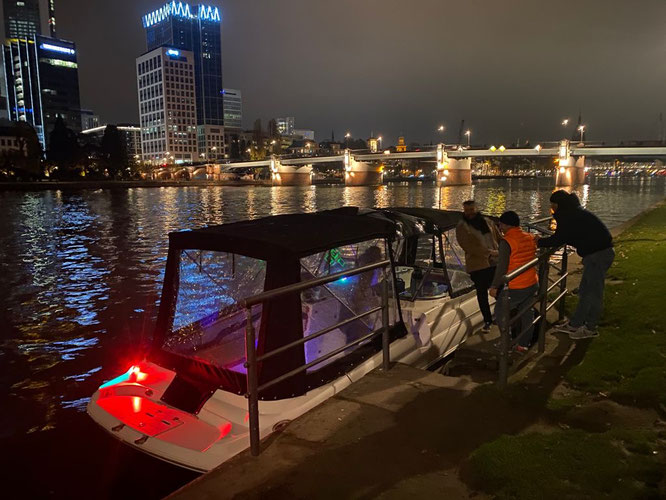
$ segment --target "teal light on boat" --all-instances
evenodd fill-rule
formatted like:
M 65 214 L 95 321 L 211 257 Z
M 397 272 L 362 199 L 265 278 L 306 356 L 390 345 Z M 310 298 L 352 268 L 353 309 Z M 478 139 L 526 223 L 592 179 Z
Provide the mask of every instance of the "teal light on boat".
M 137 374 L 140 370 L 138 366 L 134 365 L 129 368 L 128 371 L 117 377 L 105 383 L 98 388 L 101 389 L 124 382 L 128 382 L 132 376 Z

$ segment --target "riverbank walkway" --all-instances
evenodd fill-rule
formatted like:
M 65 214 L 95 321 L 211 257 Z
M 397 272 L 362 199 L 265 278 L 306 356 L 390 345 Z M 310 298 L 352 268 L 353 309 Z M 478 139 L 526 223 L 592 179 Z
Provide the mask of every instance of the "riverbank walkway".
M 275 499 L 348 498 L 547 498 L 665 498 L 666 492 L 666 335 L 661 298 L 666 294 L 666 204 L 662 204 L 618 229 L 625 230 L 616 243 L 617 259 L 609 274 L 606 291 L 606 317 L 598 338 L 574 342 L 565 335 L 548 333 L 545 354 L 517 357 L 508 389 L 500 392 L 493 383 L 496 377 L 488 346 L 497 334 L 472 337 L 443 375 L 396 364 L 387 372 L 375 371 L 265 440 L 259 458 L 243 453 L 168 497 L 174 499 L 265 498 Z

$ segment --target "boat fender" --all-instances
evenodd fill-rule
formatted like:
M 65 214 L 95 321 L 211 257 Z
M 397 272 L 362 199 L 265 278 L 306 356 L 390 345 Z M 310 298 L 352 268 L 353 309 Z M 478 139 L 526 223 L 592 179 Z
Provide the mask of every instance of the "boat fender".
M 430 328 L 427 322 L 427 318 L 425 313 L 422 313 L 413 325 L 412 330 L 414 334 L 418 339 L 421 346 L 425 347 L 431 343 L 431 335 Z
M 292 420 L 287 419 L 277 422 L 273 427 L 273 432 L 282 432 L 287 426 L 291 421 Z

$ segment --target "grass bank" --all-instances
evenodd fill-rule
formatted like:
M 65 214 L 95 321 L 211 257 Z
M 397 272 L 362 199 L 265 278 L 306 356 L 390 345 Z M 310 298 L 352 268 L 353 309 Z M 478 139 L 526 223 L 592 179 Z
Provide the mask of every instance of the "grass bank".
M 506 435 L 484 444 L 472 453 L 469 460 L 469 480 L 472 486 L 501 499 L 556 498 L 666 498 L 666 320 L 666 204 L 662 203 L 637 221 L 615 241 L 616 259 L 609 272 L 605 298 L 605 311 L 599 337 L 585 342 L 589 344 L 582 361 L 571 368 L 545 404 L 544 414 L 548 424 L 538 432 L 531 431 L 511 436 Z

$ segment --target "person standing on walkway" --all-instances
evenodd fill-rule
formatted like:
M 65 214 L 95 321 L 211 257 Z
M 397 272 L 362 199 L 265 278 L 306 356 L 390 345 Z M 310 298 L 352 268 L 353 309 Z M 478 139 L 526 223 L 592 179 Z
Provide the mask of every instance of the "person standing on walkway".
M 557 225 L 555 233 L 549 237 L 539 239 L 538 247 L 555 247 L 566 244 L 574 247 L 582 258 L 583 271 L 578 293 L 579 301 L 575 312 L 570 321 L 557 329 L 568 334 L 570 338 L 576 340 L 598 336 L 597 324 L 601 316 L 606 273 L 615 258 L 612 237 L 609 230 L 597 216 L 581 207 L 578 197 L 563 190 L 557 190 L 550 197 L 551 206 Z
M 502 288 L 502 280 L 504 276 L 532 260 L 536 257 L 536 244 L 534 236 L 520 229 L 520 217 L 513 211 L 505 211 L 500 218 L 500 229 L 505 237 L 500 241 L 497 266 L 490 290 L 490 296 L 497 297 L 501 294 L 508 293 L 510 311 L 520 309 L 538 293 L 538 280 L 536 268 L 532 267 L 509 282 L 507 287 Z M 516 350 L 520 352 L 526 352 L 531 344 L 534 326 L 530 327 L 520 338 Z M 534 310 L 531 306 L 520 318 L 520 332 L 534 321 Z M 508 319 L 496 310 L 496 316 L 499 327 L 504 327 L 504 321 Z
M 483 332 L 488 332 L 493 320 L 488 297 L 488 290 L 494 275 L 500 235 L 495 223 L 485 217 L 478 211 L 474 200 L 468 200 L 463 203 L 463 218 L 456 227 L 456 239 L 465 252 L 465 261 L 466 269 L 475 285 L 478 303 L 484 320 Z

